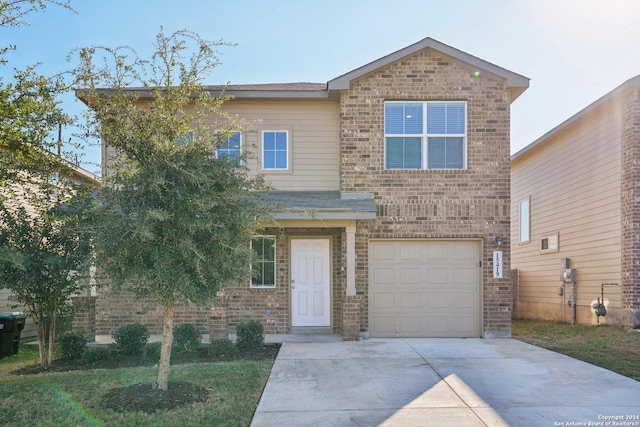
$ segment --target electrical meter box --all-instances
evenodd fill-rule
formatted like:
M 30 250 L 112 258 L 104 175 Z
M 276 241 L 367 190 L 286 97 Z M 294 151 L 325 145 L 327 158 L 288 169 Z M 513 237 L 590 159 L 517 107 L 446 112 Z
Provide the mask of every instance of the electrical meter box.
M 570 268 L 570 259 L 564 257 L 561 261 L 561 275 L 560 280 L 565 283 L 571 283 L 575 281 L 576 270 Z

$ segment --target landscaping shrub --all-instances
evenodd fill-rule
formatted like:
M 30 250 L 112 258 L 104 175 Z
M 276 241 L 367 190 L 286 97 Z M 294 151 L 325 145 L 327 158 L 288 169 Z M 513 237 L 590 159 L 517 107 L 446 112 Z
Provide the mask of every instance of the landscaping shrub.
M 64 333 L 57 339 L 60 353 L 63 357 L 77 359 L 81 357 L 85 350 L 87 345 L 87 340 L 83 333 L 78 331 L 70 331 Z
M 134 323 L 132 324 L 124 325 L 118 328 L 113 335 L 117 350 L 122 353 L 128 355 L 141 354 L 145 345 L 150 337 L 147 327 L 139 323 Z
M 201 342 L 202 336 L 198 329 L 192 324 L 183 324 L 174 329 L 173 334 L 172 352 L 180 353 L 187 352 L 193 352 L 197 351 L 199 343 Z
M 236 346 L 231 340 L 222 338 L 223 339 L 218 339 L 212 340 L 209 346 L 209 354 L 213 356 L 219 356 L 234 355 L 237 350 Z
M 145 345 L 143 352 L 143 359 L 152 363 L 158 363 L 160 359 L 161 349 L 161 342 L 156 342 L 152 343 L 149 343 Z
M 88 364 L 110 359 L 112 355 L 111 348 L 110 346 L 98 346 L 96 347 L 91 347 L 86 349 L 82 355 L 81 359 L 83 363 Z
M 246 323 L 244 322 L 240 323 L 237 327 L 236 333 L 237 337 L 236 345 L 238 349 L 249 349 L 259 347 L 264 344 L 264 330 L 263 325 L 258 321 L 252 320 Z

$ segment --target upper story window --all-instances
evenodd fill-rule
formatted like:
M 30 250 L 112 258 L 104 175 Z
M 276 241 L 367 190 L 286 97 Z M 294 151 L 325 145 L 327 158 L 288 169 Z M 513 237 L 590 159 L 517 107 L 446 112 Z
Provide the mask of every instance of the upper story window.
M 257 259 L 256 263 L 251 265 L 252 271 L 252 275 L 250 287 L 255 288 L 271 288 L 275 287 L 275 236 L 256 236 L 251 241 L 251 246 L 255 253 Z
M 189 130 L 184 136 L 176 138 L 176 141 L 178 145 L 185 145 L 185 144 L 193 141 L 194 135 L 193 131 Z
M 289 169 L 289 138 L 288 131 L 262 131 L 262 149 L 263 169 L 268 170 L 285 170 Z
M 222 159 L 227 158 L 228 160 L 232 160 L 239 161 L 241 154 L 241 134 L 237 132 L 230 136 L 225 139 L 225 143 L 219 146 L 216 150 L 216 154 L 217 158 Z
M 457 101 L 453 102 L 444 101 L 432 102 L 404 102 L 390 101 L 385 103 L 385 169 L 466 169 L 466 102 Z
M 520 225 L 519 234 L 519 242 L 530 242 L 530 198 L 528 198 L 519 202 L 519 227 Z

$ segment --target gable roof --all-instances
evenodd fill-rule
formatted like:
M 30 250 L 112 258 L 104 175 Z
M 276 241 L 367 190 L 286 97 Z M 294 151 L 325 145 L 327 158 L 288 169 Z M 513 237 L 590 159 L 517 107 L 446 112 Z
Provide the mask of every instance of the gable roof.
M 612 102 L 619 102 L 620 96 L 628 88 L 640 88 L 640 74 L 629 79 L 611 91 L 595 101 L 543 135 L 511 156 L 511 161 L 518 159 L 539 146 L 543 146 L 546 141 L 555 134 L 559 133 L 603 105 Z
M 431 49 L 484 71 L 505 79 L 511 95 L 511 103 L 529 87 L 529 78 L 523 76 L 505 69 L 442 43 L 434 39 L 428 37 L 420 41 L 346 73 L 325 83 L 312 83 L 308 82 L 286 83 L 215 85 L 202 87 L 214 96 L 224 93 L 238 99 L 338 99 L 340 90 L 348 90 L 351 82 L 356 79 L 425 49 Z M 142 88 L 130 87 L 129 90 L 141 98 L 151 98 L 152 94 L 150 88 Z M 83 90 L 76 90 L 76 96 L 84 102 L 89 103 Z M 100 89 L 101 93 L 108 95 L 114 91 L 110 89 Z
M 511 103 L 529 87 L 529 78 L 523 76 L 505 69 L 447 45 L 428 37 L 420 41 L 376 60 L 340 76 L 328 82 L 328 90 L 347 90 L 351 81 L 416 53 L 424 49 L 431 49 L 490 73 L 506 79 L 511 95 Z

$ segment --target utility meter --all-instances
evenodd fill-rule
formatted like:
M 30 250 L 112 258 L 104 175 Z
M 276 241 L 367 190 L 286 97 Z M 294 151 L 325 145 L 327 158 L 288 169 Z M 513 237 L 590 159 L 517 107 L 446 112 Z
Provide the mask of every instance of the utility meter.
M 571 283 L 575 281 L 576 270 L 570 268 L 570 259 L 564 257 L 561 261 L 561 275 L 560 280 L 565 283 Z

